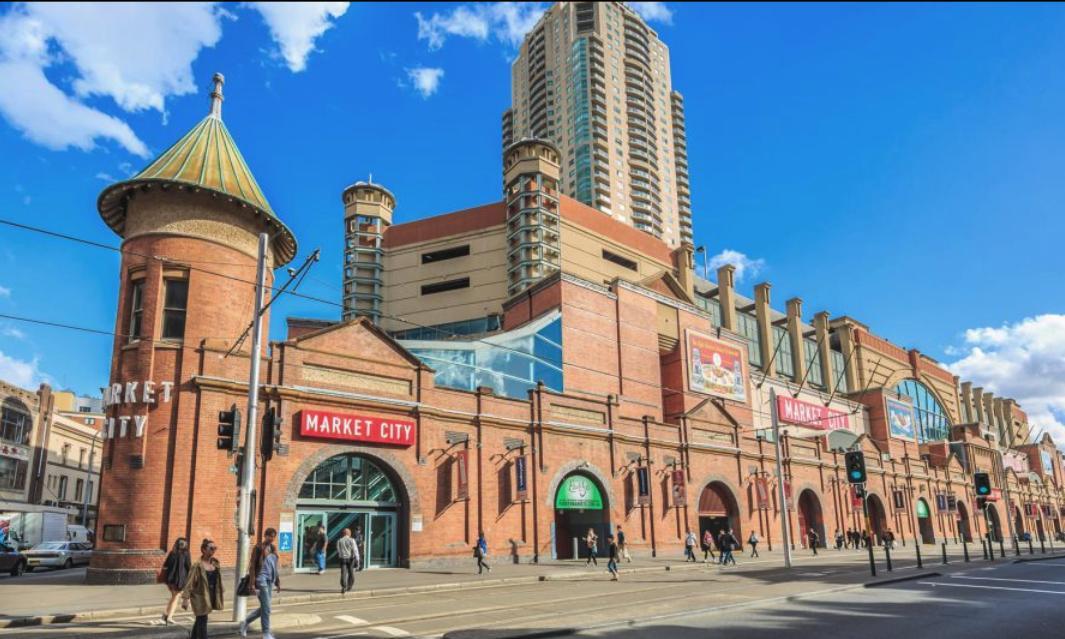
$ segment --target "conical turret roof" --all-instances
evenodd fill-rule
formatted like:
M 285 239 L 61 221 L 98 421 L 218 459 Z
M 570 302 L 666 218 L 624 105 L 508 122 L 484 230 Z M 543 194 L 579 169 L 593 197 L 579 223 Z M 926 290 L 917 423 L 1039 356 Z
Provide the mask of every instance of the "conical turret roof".
M 221 118 L 222 87 L 223 77 L 216 73 L 211 112 L 179 140 L 134 177 L 107 187 L 98 197 L 98 209 L 105 222 L 119 235 L 124 235 L 128 201 L 132 191 L 142 186 L 154 184 L 174 185 L 201 189 L 230 197 L 235 202 L 249 209 L 249 214 L 262 217 L 274 229 L 272 233 L 276 267 L 289 262 L 296 254 L 296 239 L 290 230 L 275 214 L 247 165 Z

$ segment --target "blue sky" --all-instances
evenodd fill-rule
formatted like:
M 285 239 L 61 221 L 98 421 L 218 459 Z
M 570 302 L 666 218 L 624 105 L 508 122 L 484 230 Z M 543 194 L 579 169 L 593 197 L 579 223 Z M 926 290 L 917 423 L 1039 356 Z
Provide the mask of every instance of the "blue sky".
M 795 294 L 804 298 L 807 317 L 822 309 L 859 318 L 880 335 L 949 363 L 967 377 L 1015 398 L 1065 440 L 1065 381 L 1065 342 L 1065 293 L 1060 244 L 1065 228 L 1062 158 L 1065 154 L 1065 8 L 1053 5 L 790 5 L 645 3 L 640 7 L 671 49 L 674 88 L 685 94 L 696 238 L 713 254 L 735 250 L 747 266 L 741 289 L 769 279 L 776 307 Z M 509 104 L 509 66 L 522 32 L 536 20 L 537 5 L 320 3 L 264 8 L 251 4 L 53 9 L 42 5 L 4 5 L 0 13 L 0 216 L 117 244 L 94 210 L 100 189 L 140 168 L 206 114 L 211 73 L 226 74 L 224 119 L 275 210 L 293 228 L 304 252 L 322 248 L 306 292 L 339 300 L 342 187 L 371 173 L 398 195 L 398 222 L 496 200 L 499 196 L 500 114 Z M 0 312 L 109 330 L 113 327 L 118 258 L 116 254 L 0 227 Z M 33 382 L 42 378 L 89 393 L 107 381 L 109 338 L 0 320 L 0 377 Z M 284 299 L 274 317 L 275 338 L 285 315 L 336 317 L 335 307 Z

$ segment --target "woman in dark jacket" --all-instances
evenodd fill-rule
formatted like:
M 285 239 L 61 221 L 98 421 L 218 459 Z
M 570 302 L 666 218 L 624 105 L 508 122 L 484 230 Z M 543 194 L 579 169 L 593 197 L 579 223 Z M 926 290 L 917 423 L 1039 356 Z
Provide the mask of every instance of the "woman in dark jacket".
M 191 567 L 191 563 L 187 540 L 183 538 L 178 538 L 165 559 L 161 573 L 162 581 L 167 587 L 170 592 L 170 599 L 167 605 L 163 617 L 164 621 L 167 625 L 173 621 L 173 615 L 176 609 L 180 595 L 186 584 Z

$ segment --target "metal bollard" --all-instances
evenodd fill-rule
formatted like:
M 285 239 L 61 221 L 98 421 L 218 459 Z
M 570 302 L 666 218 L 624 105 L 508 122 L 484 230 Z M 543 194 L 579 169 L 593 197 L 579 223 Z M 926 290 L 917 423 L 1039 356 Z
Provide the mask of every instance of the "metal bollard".
M 1029 537 L 1028 541 L 1029 547 L 1030 555 L 1034 555 L 1034 548 L 1032 539 Z
M 1017 556 L 1021 556 L 1021 552 L 1019 543 L 1019 539 L 1015 536 L 1013 540 L 1014 544 L 1015 555 Z
M 963 540 L 962 544 L 963 548 L 963 554 L 965 564 L 970 562 L 970 558 L 969 553 L 967 547 L 967 543 Z
M 915 541 L 915 545 L 917 562 L 917 568 L 919 569 L 923 568 L 923 565 L 921 551 L 921 544 Z
M 1046 554 L 1046 550 L 1044 538 L 1042 536 L 1040 539 L 1041 550 L 1041 554 Z
M 945 566 L 948 564 L 947 551 L 947 545 L 945 541 L 941 545 L 942 551 L 942 562 Z
M 885 553 L 887 570 L 890 572 L 893 570 L 891 558 L 890 547 L 886 543 L 884 547 Z
M 986 539 L 981 539 L 981 544 L 983 555 L 983 560 L 989 560 L 988 549 L 988 543 Z M 993 561 L 993 555 L 989 558 Z

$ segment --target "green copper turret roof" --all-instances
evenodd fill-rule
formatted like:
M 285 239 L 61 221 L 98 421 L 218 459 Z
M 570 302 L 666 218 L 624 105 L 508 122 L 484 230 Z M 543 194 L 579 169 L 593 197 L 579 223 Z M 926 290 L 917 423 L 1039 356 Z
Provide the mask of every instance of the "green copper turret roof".
M 276 268 L 292 260 L 296 252 L 296 240 L 289 228 L 276 216 L 221 118 L 222 86 L 223 80 L 221 74 L 216 74 L 211 113 L 150 164 L 132 178 L 109 186 L 99 196 L 98 209 L 105 222 L 119 235 L 123 235 L 130 192 L 143 185 L 158 184 L 183 186 L 209 191 L 232 198 L 235 202 L 250 209 L 249 213 L 262 217 L 272 229 Z

